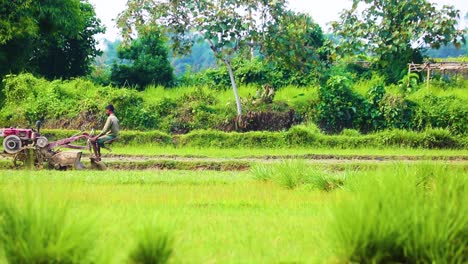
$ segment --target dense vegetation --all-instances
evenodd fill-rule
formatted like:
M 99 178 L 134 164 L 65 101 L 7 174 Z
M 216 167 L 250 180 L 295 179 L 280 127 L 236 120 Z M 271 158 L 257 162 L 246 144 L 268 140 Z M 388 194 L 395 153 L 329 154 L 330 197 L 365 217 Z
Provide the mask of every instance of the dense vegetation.
M 464 79 L 449 80 L 434 80 L 430 89 L 419 85 L 408 91 L 406 85 L 384 85 L 380 77 L 374 75 L 371 79 L 353 81 L 352 75 L 340 75 L 330 78 L 325 85 L 302 87 L 288 86 L 278 89 L 274 92 L 258 85 L 244 85 L 240 89 L 244 104 L 248 112 L 243 122 L 236 122 L 234 102 L 230 91 L 215 86 L 201 85 L 175 88 L 151 87 L 141 92 L 130 89 L 98 86 L 87 80 L 79 79 L 68 81 L 49 81 L 26 74 L 16 76 L 10 76 L 4 79 L 3 107 L 0 113 L 0 121 L 3 126 L 32 126 L 36 120 L 43 120 L 47 128 L 88 129 L 94 128 L 99 129 L 104 117 L 101 109 L 108 103 L 115 104 L 123 129 L 136 130 L 153 129 L 168 133 L 184 133 L 201 129 L 215 129 L 227 131 L 242 131 L 261 130 L 280 131 L 301 123 L 315 124 L 326 133 L 339 133 L 346 129 L 353 129 L 363 134 L 391 129 L 403 129 L 421 131 L 430 128 L 439 128 L 447 130 L 453 135 L 467 135 L 468 111 L 466 94 L 467 83 Z
M 104 28 L 96 16 L 93 6 L 87 1 L 71 0 L 43 1 L 22 0 L 18 1 L 0 1 L 0 77 L 12 73 L 30 72 L 50 79 L 61 78 L 70 78 L 89 74 L 95 57 L 101 53 L 96 49 L 97 42 L 94 35 L 104 32 Z

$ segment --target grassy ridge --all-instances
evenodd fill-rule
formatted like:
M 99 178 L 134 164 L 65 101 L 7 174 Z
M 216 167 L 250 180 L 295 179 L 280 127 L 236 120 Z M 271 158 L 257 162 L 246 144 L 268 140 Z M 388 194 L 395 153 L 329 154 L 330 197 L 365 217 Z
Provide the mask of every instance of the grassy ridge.
M 239 133 L 233 132 L 229 133 L 211 130 L 205 130 L 195 131 L 185 135 L 178 135 L 174 136 L 161 132 L 154 131 L 148 132 L 126 131 L 121 131 L 120 140 L 116 145 L 134 145 L 149 144 L 163 146 L 207 148 L 280 148 L 303 147 L 349 149 L 358 148 L 378 148 L 387 147 L 410 148 L 445 149 L 463 149 L 468 148 L 468 139 L 464 136 L 455 136 L 446 130 L 438 129 L 431 129 L 421 132 L 417 132 L 401 130 L 386 131 L 367 135 L 362 135 L 353 130 L 347 130 L 343 134 L 331 136 L 320 133 L 315 127 L 305 126 L 295 126 L 287 132 L 255 132 Z M 43 134 L 52 140 L 69 137 L 79 131 L 53 130 L 44 130 Z

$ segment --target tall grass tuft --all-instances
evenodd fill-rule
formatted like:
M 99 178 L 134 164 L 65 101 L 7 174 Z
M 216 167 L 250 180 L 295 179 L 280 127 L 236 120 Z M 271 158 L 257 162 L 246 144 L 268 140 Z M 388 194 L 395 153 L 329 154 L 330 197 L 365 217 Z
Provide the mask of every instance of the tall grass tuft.
M 173 240 L 170 234 L 163 231 L 153 223 L 146 225 L 138 232 L 136 244 L 133 249 L 130 253 L 129 258 L 131 263 L 138 264 L 161 264 L 168 263 L 173 253 Z
M 309 189 L 316 189 L 326 191 L 331 191 L 337 188 L 341 188 L 344 184 L 346 180 L 346 175 L 334 175 L 326 172 L 316 166 L 309 164 L 304 160 L 286 160 L 276 164 L 256 164 L 251 169 L 251 174 L 254 179 L 264 181 L 271 181 L 288 189 L 294 189 L 300 187 L 305 187 Z
M 267 165 L 260 163 L 258 163 L 251 166 L 250 171 L 252 175 L 252 177 L 256 180 L 263 181 L 265 182 L 271 180 L 273 170 L 272 172 L 272 170 L 271 166 L 265 166 Z
M 93 252 L 95 248 L 95 243 L 98 238 L 95 236 L 91 222 L 85 219 L 72 219 L 71 212 L 67 205 L 54 205 L 40 198 L 30 195 L 23 197 L 22 202 L 14 202 L 14 199 L 6 199 L 8 198 L 0 195 L 0 251 L 3 251 L 5 260 L 9 263 L 95 263 Z
M 336 253 L 335 261 L 343 263 L 355 262 L 360 263 L 468 263 L 468 179 L 465 172 L 445 170 L 443 165 L 422 165 L 398 165 L 390 169 L 382 169 L 376 174 L 369 172 L 354 178 L 349 184 L 351 192 L 341 192 L 343 196 L 336 205 L 332 207 L 325 239 L 331 241 L 331 250 Z
M 305 184 L 309 182 L 310 172 L 311 171 L 309 165 L 305 161 L 299 160 L 287 160 L 273 166 L 272 178 L 275 182 L 284 187 L 289 189 L 293 189 L 297 187 Z

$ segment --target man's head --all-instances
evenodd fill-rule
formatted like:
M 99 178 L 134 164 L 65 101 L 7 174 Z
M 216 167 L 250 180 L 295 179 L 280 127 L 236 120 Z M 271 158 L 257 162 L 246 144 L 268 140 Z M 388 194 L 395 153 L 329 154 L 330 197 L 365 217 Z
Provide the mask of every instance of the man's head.
M 111 103 L 110 105 L 106 106 L 105 111 L 106 109 L 106 114 L 109 115 L 113 113 L 114 113 L 114 107 Z

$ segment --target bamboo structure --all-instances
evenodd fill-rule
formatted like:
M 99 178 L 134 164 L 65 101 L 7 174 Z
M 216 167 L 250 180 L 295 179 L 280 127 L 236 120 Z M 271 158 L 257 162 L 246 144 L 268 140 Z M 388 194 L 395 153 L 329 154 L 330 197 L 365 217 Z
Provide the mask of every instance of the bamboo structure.
M 427 86 L 429 89 L 430 85 L 431 73 L 435 71 L 441 72 L 445 74 L 448 72 L 455 73 L 455 75 L 462 74 L 465 76 L 468 72 L 468 62 L 439 62 L 435 63 L 431 63 L 417 64 L 412 63 L 408 64 L 408 74 L 411 74 L 413 72 L 420 72 L 427 71 L 426 83 L 427 81 Z

